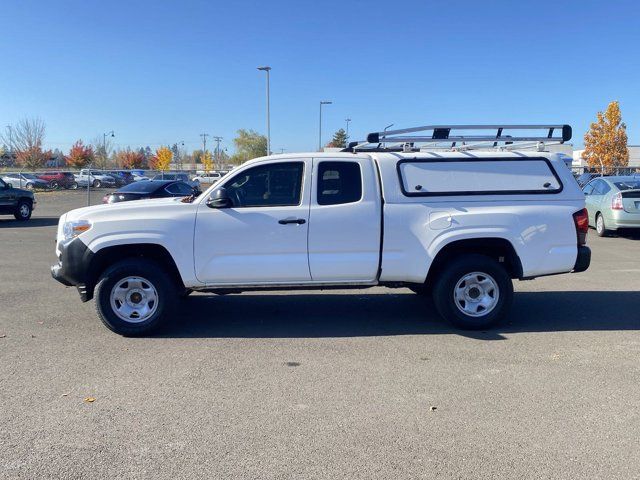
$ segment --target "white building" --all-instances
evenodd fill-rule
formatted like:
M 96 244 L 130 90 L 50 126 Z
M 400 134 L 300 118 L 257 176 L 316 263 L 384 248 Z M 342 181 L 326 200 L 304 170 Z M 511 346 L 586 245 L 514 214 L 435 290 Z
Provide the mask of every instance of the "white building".
M 629 157 L 629 167 L 640 167 L 640 145 L 628 145 Z M 584 148 L 580 150 L 573 150 L 573 160 L 572 165 L 575 167 L 582 167 L 587 165 L 585 161 L 582 158 L 582 153 L 584 152 Z

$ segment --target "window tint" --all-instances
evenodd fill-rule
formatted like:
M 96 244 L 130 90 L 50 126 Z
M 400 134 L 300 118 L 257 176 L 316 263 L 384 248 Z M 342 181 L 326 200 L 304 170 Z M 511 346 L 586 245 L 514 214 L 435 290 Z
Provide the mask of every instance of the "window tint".
M 594 189 L 592 194 L 595 195 L 602 195 L 606 193 L 610 190 L 610 188 L 607 184 L 607 183 L 601 180 L 596 180 L 594 183 Z
M 619 182 L 615 182 L 615 186 L 620 190 L 622 191 L 634 189 L 640 189 L 640 180 L 628 180 L 630 181 Z
M 589 183 L 583 188 L 583 192 L 587 195 L 588 195 L 592 194 L 593 190 L 593 183 Z
M 185 183 L 176 183 L 168 186 L 166 189 L 169 193 L 176 194 L 190 195 L 193 193 L 193 189 L 188 185 Z
M 362 187 L 361 172 L 359 164 L 354 162 L 321 162 L 318 167 L 318 176 L 317 203 L 320 205 L 334 205 L 355 202 L 361 199 L 362 193 Z
M 300 204 L 304 163 L 300 162 L 286 162 L 257 166 L 249 169 L 230 179 L 224 186 L 235 207 L 276 206 L 294 206 Z

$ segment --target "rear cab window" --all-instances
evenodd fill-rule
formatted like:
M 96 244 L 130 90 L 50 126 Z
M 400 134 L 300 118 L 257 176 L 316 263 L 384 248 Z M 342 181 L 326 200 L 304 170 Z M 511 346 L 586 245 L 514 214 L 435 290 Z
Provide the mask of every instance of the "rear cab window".
M 318 166 L 317 193 L 317 201 L 318 205 L 333 205 L 357 202 L 362 198 L 362 178 L 360 165 L 355 162 L 349 162 L 321 161 Z

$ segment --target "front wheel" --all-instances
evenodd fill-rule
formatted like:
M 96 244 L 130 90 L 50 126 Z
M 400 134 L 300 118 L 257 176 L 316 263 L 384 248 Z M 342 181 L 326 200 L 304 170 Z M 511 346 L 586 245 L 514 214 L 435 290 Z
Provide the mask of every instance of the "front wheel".
M 104 324 L 111 330 L 123 336 L 135 336 L 148 335 L 155 332 L 170 319 L 177 300 L 176 286 L 170 277 L 155 262 L 144 259 L 129 259 L 117 263 L 103 273 L 96 287 L 95 302 L 97 313 Z
M 77 190 L 78 188 L 78 183 L 76 182 L 74 182 L 69 185 L 69 189 L 73 190 Z
M 25 221 L 29 220 L 32 214 L 32 205 L 29 201 L 21 200 L 18 204 L 14 213 L 15 218 L 20 221 Z
M 54 181 L 51 181 L 49 185 L 50 189 L 54 190 L 59 188 L 59 186 L 58 182 Z
M 101 187 L 101 183 L 100 180 L 94 180 L 93 184 L 91 185 L 95 188 L 99 188 Z
M 513 297 L 513 286 L 510 276 L 500 263 L 486 255 L 470 254 L 460 257 L 452 262 L 448 268 L 442 272 L 436 281 L 433 293 L 434 303 L 440 315 L 457 327 L 464 329 L 480 329 L 489 327 L 497 323 L 505 317 L 511 305 Z

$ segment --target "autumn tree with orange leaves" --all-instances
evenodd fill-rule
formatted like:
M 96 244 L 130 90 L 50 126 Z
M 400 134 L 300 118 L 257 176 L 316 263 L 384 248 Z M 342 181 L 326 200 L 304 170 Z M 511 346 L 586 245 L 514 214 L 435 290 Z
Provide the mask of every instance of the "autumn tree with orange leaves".
M 141 168 L 143 167 L 144 160 L 144 156 L 140 152 L 136 152 L 129 149 L 122 150 L 116 153 L 116 160 L 119 167 L 124 169 Z
M 585 149 L 581 157 L 586 160 L 589 166 L 593 168 L 602 168 L 605 173 L 616 167 L 623 167 L 628 166 L 629 156 L 627 145 L 626 125 L 622 121 L 620 108 L 618 101 L 613 101 L 608 106 L 603 115 L 602 111 L 597 113 L 597 121 L 591 124 L 590 129 L 586 134 L 584 138 L 585 144 Z
M 82 168 L 92 163 L 93 163 L 95 157 L 94 152 L 92 146 L 83 144 L 82 140 L 78 140 L 71 148 L 67 157 L 67 164 L 72 167 L 77 168 Z

